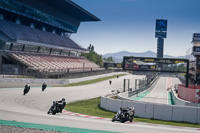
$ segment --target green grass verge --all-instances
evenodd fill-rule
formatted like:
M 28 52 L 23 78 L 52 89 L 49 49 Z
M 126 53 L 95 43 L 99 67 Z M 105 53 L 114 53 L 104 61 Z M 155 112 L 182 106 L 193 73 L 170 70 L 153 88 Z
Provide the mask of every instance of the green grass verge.
M 37 78 L 33 76 L 32 76 L 18 75 L 1 75 L 2 77 L 7 78 Z
M 185 76 L 187 74 L 183 73 L 178 74 L 181 76 Z
M 66 85 L 60 85 L 55 87 L 66 87 L 75 86 L 79 86 L 84 85 L 91 84 L 99 82 L 110 79 L 115 78 L 118 76 L 121 77 L 119 76 L 123 76 L 127 74 L 119 74 L 121 75 L 116 75 L 105 77 L 92 80 L 85 81 L 81 82 L 68 84 Z
M 78 101 L 73 103 L 70 103 L 66 105 L 65 109 L 69 111 L 83 114 L 94 116 L 96 116 L 108 118 L 112 118 L 115 114 L 115 113 L 101 109 L 100 106 L 100 97 L 97 98 L 91 99 L 90 99 L 82 101 Z
M 100 108 L 100 97 L 96 98 L 95 98 L 82 101 L 78 101 L 73 103 L 70 103 L 66 105 L 65 109 L 69 111 L 78 113 L 83 114 L 94 116 L 104 117 L 105 118 L 112 118 L 114 117 L 116 113 L 111 112 Z M 134 121 L 139 122 L 151 123 L 156 124 L 170 125 L 175 126 L 192 127 L 196 128 L 200 128 L 200 124 L 196 124 L 181 122 L 163 121 L 159 120 L 149 119 L 136 117 L 135 116 Z

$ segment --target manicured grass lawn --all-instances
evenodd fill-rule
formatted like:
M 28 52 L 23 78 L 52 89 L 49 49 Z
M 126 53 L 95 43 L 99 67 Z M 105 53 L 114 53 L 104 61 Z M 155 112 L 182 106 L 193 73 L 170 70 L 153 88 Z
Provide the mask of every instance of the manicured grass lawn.
M 78 101 L 73 103 L 70 103 L 66 105 L 65 109 L 69 111 L 78 113 L 83 114 L 94 116 L 97 116 L 107 118 L 112 118 L 114 117 L 116 113 L 115 113 L 101 109 L 100 106 L 100 97 L 96 98 L 95 98 L 82 101 Z M 194 124 L 182 122 L 177 122 L 165 121 L 149 119 L 141 118 L 136 117 L 135 119 L 134 117 L 134 121 L 139 122 L 151 123 L 156 124 L 170 125 L 175 126 L 191 127 L 200 128 L 200 124 Z
M 118 76 L 121 77 L 119 76 L 123 76 L 127 74 L 119 74 L 121 75 L 116 75 L 105 77 L 92 80 L 85 81 L 76 83 L 73 83 L 65 85 L 60 85 L 56 87 L 64 87 L 77 86 L 85 85 L 99 82 L 110 79 L 115 78 Z

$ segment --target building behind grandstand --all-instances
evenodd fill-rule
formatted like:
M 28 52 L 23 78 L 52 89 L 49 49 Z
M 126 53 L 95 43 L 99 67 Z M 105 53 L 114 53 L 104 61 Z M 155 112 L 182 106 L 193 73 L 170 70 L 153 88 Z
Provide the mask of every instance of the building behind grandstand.
M 72 34 L 77 33 L 79 26 L 81 22 L 94 21 L 100 21 L 100 19 L 93 15 L 70 0 L 33 0 L 29 1 L 25 0 L 0 0 L 0 73 L 3 74 L 31 74 L 29 73 L 40 75 L 51 75 L 67 73 L 73 72 L 88 71 L 101 70 L 102 68 L 94 63 L 80 56 L 82 52 L 87 54 L 88 50 L 81 47 L 69 37 Z
M 189 67 L 190 65 L 189 71 L 191 83 L 196 84 L 198 84 L 199 86 L 200 82 L 200 33 L 194 33 L 193 36 L 192 40 L 193 46 L 189 49 L 186 51 L 186 58 L 189 59 L 190 63 L 190 64 Z

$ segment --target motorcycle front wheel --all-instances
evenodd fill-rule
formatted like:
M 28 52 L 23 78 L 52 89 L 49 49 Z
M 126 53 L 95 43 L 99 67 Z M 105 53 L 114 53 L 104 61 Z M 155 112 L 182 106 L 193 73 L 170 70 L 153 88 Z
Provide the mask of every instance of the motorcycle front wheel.
M 115 121 L 115 117 L 113 117 L 112 120 L 113 123 Z

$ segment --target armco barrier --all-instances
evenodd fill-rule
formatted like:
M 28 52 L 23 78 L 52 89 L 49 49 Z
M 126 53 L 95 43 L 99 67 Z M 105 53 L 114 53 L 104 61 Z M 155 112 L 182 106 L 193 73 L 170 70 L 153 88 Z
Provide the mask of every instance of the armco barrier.
M 181 121 L 200 124 L 200 108 L 195 107 L 181 106 L 169 105 L 143 102 L 130 100 L 120 100 L 112 99 L 108 97 L 102 96 L 101 99 L 101 108 L 111 111 L 116 112 L 118 111 L 120 107 L 124 108 L 125 107 L 129 107 L 130 105 L 134 106 L 136 111 L 135 116 L 146 118 L 150 118 L 155 119 L 173 121 Z

